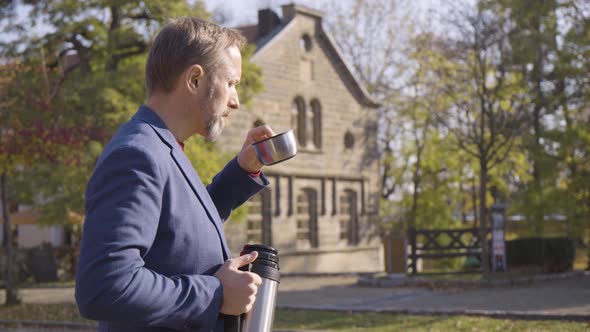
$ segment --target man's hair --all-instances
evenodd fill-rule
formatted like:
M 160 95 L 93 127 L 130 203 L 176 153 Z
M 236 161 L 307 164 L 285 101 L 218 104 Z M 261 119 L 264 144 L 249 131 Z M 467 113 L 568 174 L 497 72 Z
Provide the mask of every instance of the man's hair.
M 229 47 L 236 46 L 241 50 L 246 43 L 246 39 L 238 30 L 225 28 L 213 23 L 193 17 L 184 17 L 172 20 L 163 27 L 154 40 L 150 49 L 146 65 L 146 85 L 148 97 L 156 91 L 171 92 L 180 74 L 188 67 L 194 64 L 200 64 L 205 70 L 212 71 L 218 63 L 222 52 Z

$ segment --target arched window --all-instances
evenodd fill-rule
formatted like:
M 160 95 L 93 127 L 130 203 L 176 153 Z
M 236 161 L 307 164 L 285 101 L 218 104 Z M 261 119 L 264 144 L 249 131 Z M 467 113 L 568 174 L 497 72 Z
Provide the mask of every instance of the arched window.
M 354 146 L 355 142 L 355 138 L 353 133 L 349 130 L 348 129 L 344 136 L 344 147 L 347 149 L 352 149 Z
M 322 145 L 322 122 L 321 105 L 318 99 L 313 99 L 311 102 L 311 118 L 310 125 L 313 130 L 310 139 L 314 144 L 315 147 L 319 149 Z
M 321 105 L 318 99 L 314 99 L 311 101 L 309 109 L 307 109 L 304 99 L 299 96 L 294 99 L 292 106 L 292 125 L 295 130 L 299 146 L 306 148 L 315 148 L 320 149 L 322 146 L 322 112 Z
M 296 235 L 298 246 L 316 248 L 319 246 L 318 225 L 318 215 L 317 192 L 315 189 L 307 188 L 301 191 L 297 198 L 297 214 L 296 218 L 297 222 L 297 235 Z
M 307 124 L 306 107 L 304 99 L 301 97 L 296 97 L 293 102 L 292 109 L 292 124 L 295 129 L 296 134 L 299 146 L 303 147 L 307 146 L 307 141 L 308 131 Z
M 312 41 L 311 37 L 307 34 L 305 34 L 300 38 L 299 42 L 299 46 L 302 51 L 307 52 L 311 51 L 312 47 Z
M 359 241 L 358 222 L 358 216 L 357 193 L 352 190 L 345 190 L 343 194 L 340 198 L 340 240 L 346 240 L 348 245 L 357 245 Z
M 271 193 L 270 189 L 265 189 L 251 198 L 249 201 L 249 214 L 247 222 L 247 241 L 250 243 L 260 243 L 272 246 L 272 223 L 271 200 Z

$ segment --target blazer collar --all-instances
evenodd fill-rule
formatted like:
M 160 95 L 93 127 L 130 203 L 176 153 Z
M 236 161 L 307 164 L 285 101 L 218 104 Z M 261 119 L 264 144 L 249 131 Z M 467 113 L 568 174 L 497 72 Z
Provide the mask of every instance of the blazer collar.
M 151 125 L 154 129 L 158 135 L 166 145 L 173 149 L 179 147 L 175 137 L 160 117 L 152 110 L 147 106 L 141 105 L 139 109 L 133 117 L 133 119 L 139 120 L 147 123 Z
M 147 123 L 152 127 L 163 142 L 171 148 L 171 155 L 175 162 L 206 211 L 211 221 L 214 225 L 221 240 L 224 253 L 224 258 L 230 258 L 231 254 L 226 242 L 225 237 L 221 223 L 221 218 L 207 190 L 186 155 L 182 150 L 175 137 L 156 113 L 143 104 L 132 118 Z

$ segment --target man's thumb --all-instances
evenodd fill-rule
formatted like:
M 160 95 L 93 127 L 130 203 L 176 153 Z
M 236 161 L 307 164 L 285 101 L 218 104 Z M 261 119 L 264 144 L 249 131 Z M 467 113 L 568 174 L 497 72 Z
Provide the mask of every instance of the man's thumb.
M 232 266 L 235 268 L 239 268 L 243 266 L 247 265 L 251 263 L 257 258 L 258 254 L 255 250 L 253 252 L 238 257 L 232 260 L 233 262 Z

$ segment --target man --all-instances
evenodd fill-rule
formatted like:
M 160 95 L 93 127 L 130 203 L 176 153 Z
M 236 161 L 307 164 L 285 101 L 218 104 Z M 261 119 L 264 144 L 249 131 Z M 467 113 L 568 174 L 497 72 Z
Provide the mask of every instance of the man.
M 86 195 L 86 216 L 76 281 L 76 300 L 83 317 L 99 320 L 99 331 L 223 331 L 224 315 L 239 315 L 251 309 L 260 280 L 258 275 L 237 270 L 256 259 L 256 253 L 230 259 L 222 225 L 232 211 L 268 184 L 251 143 L 274 135 L 267 125 L 250 130 L 240 153 L 205 188 L 183 151 L 183 141 L 197 133 L 212 140 L 219 136 L 230 111 L 240 108 L 236 88 L 241 76 L 241 49 L 245 39 L 236 31 L 194 18 L 180 18 L 166 25 L 154 40 L 146 66 L 147 106 L 142 106 L 129 122 L 123 125 L 103 151 L 88 185 Z

